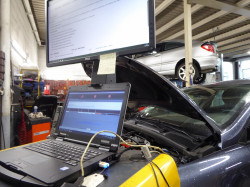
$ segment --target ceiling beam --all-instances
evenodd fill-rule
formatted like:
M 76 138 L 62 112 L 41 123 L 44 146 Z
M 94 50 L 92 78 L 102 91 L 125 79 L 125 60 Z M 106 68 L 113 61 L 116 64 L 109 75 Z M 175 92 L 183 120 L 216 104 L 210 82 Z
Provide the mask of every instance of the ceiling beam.
M 162 33 L 173 26 L 180 22 L 184 20 L 184 13 L 181 14 L 175 18 L 174 19 L 163 26 L 156 30 L 156 35 L 158 35 Z M 191 9 L 192 14 L 196 12 L 205 6 L 199 5 L 194 5 Z
M 248 6 L 250 3 L 250 1 L 248 0 L 241 0 L 240 2 L 236 3 L 237 6 L 242 7 Z
M 196 40 L 200 39 L 201 38 L 210 34 L 214 33 L 214 31 L 220 31 L 234 25 L 242 22 L 248 20 L 248 18 L 243 17 L 245 16 L 241 16 L 239 17 L 224 23 L 213 28 L 206 31 L 205 31 L 193 36 L 193 39 Z
M 227 58 L 232 59 L 236 59 L 237 57 L 237 60 L 241 59 L 239 60 L 249 59 L 250 55 L 248 52 L 248 50 L 244 50 L 237 53 L 234 53 L 230 55 L 231 54 L 226 54 L 223 56 L 225 60 Z
M 23 0 L 22 2 L 26 12 L 29 22 L 35 37 L 38 45 L 41 46 L 41 42 L 40 38 L 36 21 L 32 11 L 31 6 L 29 0 Z
M 229 12 L 227 11 L 222 10 L 218 12 L 198 22 L 192 25 L 192 29 L 195 29 L 215 19 L 226 15 L 230 13 L 230 10 Z M 180 31 L 162 40 L 162 41 L 165 40 L 170 40 L 175 39 L 183 35 L 184 34 L 184 30 Z M 236 4 L 238 5 L 237 6 L 245 6 L 249 5 L 244 1 L 246 0 L 242 0 Z M 197 39 L 197 37 L 192 38 L 195 39 Z M 242 19 L 244 18 L 239 18 Z M 247 19 L 246 17 L 245 19 Z
M 225 15 L 227 14 L 229 14 L 225 11 L 222 10 L 218 12 L 198 22 L 192 25 L 192 29 L 195 29 L 213 20 L 217 18 Z M 171 40 L 179 37 L 183 35 L 184 34 L 184 30 L 182 30 L 167 38 L 164 40 Z
M 239 51 L 250 50 L 250 46 L 248 45 L 244 45 L 246 46 L 242 46 L 235 48 L 223 51 L 221 52 L 224 54 L 229 54 L 232 53 L 230 54 L 241 52 Z
M 230 53 L 223 54 L 223 57 L 226 58 L 239 58 L 240 57 L 249 58 L 250 56 L 248 53 L 249 49 L 245 49 L 245 50 L 238 51 Z
M 160 5 L 156 7 L 155 12 L 155 16 L 156 16 L 162 12 L 164 10 L 176 0 L 164 0 Z
M 250 39 L 248 39 L 243 41 L 242 41 L 227 45 L 223 47 L 219 47 L 218 49 L 220 52 L 223 51 L 234 48 L 246 45 L 249 45 L 250 47 L 249 43 L 250 45 Z
M 230 38 L 230 39 L 219 42 L 217 42 L 217 44 L 219 48 L 225 45 L 236 42 L 241 41 L 247 39 L 249 39 L 250 37 L 250 33 L 246 33 L 248 34 L 244 34 L 233 38 Z
M 239 28 L 232 30 L 222 34 L 215 36 L 215 39 L 214 38 L 214 37 L 213 37 L 206 39 L 206 41 L 210 41 L 213 40 L 218 41 L 223 40 L 223 39 L 237 34 L 250 30 L 250 24 L 243 26 Z
M 215 0 L 191 0 L 193 4 L 194 3 L 195 3 L 203 5 L 211 8 L 218 9 L 229 12 L 233 12 L 240 15 L 250 18 L 250 11 L 248 9 L 242 8 L 238 3 L 236 6 L 227 4 L 227 3 L 220 2 Z M 242 4 L 244 3 L 245 5 L 245 7 L 248 3 L 244 0 Z

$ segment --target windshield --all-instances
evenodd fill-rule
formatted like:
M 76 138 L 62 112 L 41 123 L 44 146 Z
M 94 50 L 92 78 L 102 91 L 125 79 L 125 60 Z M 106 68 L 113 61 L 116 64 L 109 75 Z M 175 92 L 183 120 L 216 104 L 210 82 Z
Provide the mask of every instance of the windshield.
M 207 136 L 211 134 L 211 132 L 206 125 L 204 121 L 199 120 L 170 110 L 169 109 L 158 106 L 149 106 L 140 112 L 140 117 L 144 119 L 153 120 L 157 120 L 158 122 L 165 123 L 165 125 L 169 125 L 190 133 L 198 135 Z
M 245 104 L 250 101 L 250 85 L 208 85 L 206 86 L 199 86 L 188 88 L 183 90 L 196 104 L 206 112 L 208 116 L 212 118 L 219 126 L 221 129 L 225 129 L 229 125 L 232 123 L 242 110 Z

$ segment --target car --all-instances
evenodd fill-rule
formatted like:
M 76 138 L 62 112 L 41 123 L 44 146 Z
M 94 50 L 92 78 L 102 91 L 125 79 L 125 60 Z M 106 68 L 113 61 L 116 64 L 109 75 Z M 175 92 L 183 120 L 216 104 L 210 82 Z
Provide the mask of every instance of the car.
M 181 80 L 185 81 L 185 45 L 183 40 L 173 40 L 171 41 L 167 41 L 156 44 L 156 50 L 152 52 L 143 54 L 135 55 L 135 59 L 150 67 L 165 76 L 172 77 L 176 77 Z M 212 42 L 193 41 L 192 44 L 193 66 L 193 81 L 196 85 L 204 81 L 206 77 L 206 73 L 214 72 L 218 70 L 220 66 L 220 59 L 218 56 L 216 43 Z
M 126 119 L 123 126 L 123 137 L 131 139 L 138 143 L 147 144 L 158 146 L 165 150 L 167 154 L 171 155 L 176 162 L 182 186 L 250 186 L 250 97 L 250 80 L 241 80 L 215 83 L 208 85 L 199 85 L 181 90 L 171 83 L 167 78 L 145 65 L 133 59 L 125 57 L 118 57 L 116 64 L 116 82 L 130 82 L 131 88 L 127 110 Z M 84 64 L 85 71 L 89 76 L 93 75 L 91 64 Z M 139 111 L 140 106 L 143 110 Z

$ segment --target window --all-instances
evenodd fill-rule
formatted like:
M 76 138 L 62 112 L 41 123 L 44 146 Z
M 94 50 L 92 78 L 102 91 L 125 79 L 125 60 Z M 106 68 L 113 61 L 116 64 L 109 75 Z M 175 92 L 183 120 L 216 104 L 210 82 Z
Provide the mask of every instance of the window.
M 163 50 L 164 51 L 166 51 L 174 49 L 181 47 L 185 46 L 184 45 L 184 43 L 178 42 L 168 42 L 166 43 L 165 44 Z
M 199 86 L 187 89 L 183 91 L 201 108 L 206 112 L 208 116 L 212 118 L 222 129 L 226 128 L 238 115 L 241 111 L 246 103 L 248 103 L 250 98 L 250 85 L 240 85 L 234 86 L 230 85 L 215 86 L 211 85 L 200 87 Z

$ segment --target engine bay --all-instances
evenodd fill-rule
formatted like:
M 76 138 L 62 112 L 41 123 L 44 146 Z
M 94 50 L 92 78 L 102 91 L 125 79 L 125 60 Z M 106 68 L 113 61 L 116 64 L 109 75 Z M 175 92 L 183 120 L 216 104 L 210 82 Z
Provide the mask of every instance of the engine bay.
M 123 138 L 127 141 L 137 144 L 143 144 L 157 146 L 161 147 L 166 153 L 173 157 L 177 165 L 181 165 L 203 157 L 212 153 L 219 149 L 217 145 L 216 138 L 212 134 L 206 137 L 202 136 L 194 136 L 190 134 L 181 131 L 176 131 L 176 129 L 164 129 L 154 124 L 150 124 L 140 120 L 128 120 L 124 122 L 123 133 Z

